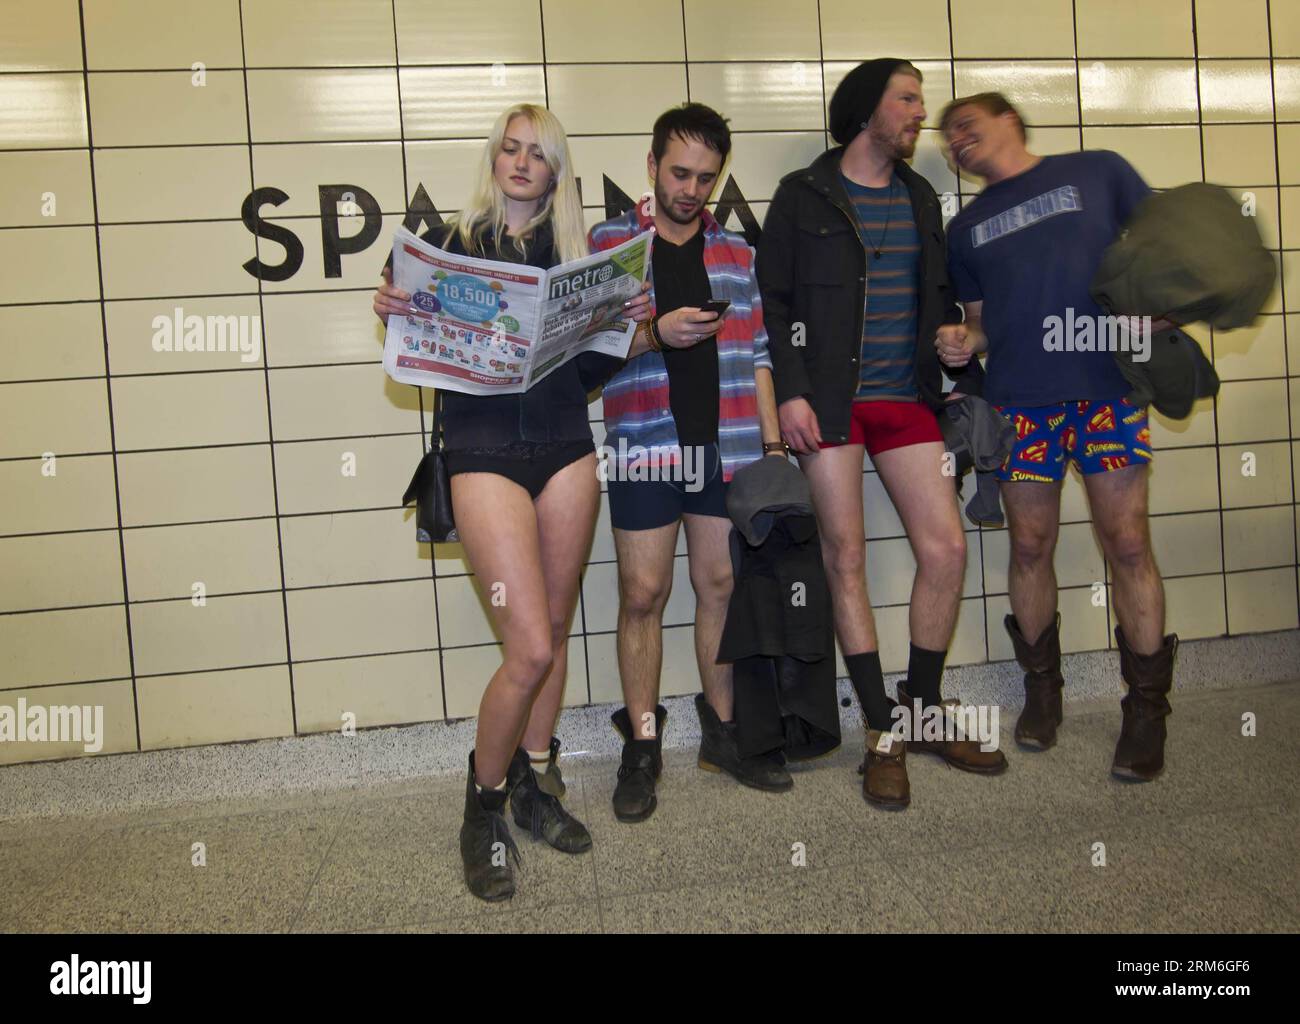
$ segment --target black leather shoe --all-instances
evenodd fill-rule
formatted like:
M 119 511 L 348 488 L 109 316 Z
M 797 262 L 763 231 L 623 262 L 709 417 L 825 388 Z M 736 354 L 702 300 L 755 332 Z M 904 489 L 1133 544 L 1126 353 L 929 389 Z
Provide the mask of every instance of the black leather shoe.
M 532 768 L 527 751 L 518 749 L 508 769 L 511 811 L 516 825 L 529 829 L 533 840 L 543 839 L 555 849 L 572 854 L 587 852 L 592 847 L 592 839 L 586 827 L 566 810 L 555 791 L 563 792 L 564 788 L 556 761 L 559 748 L 558 739 L 552 738 L 547 772 L 540 776 Z
M 521 858 L 503 814 L 508 790 L 484 790 L 480 794 L 475 784 L 475 760 L 473 751 L 469 756 L 469 770 L 463 823 L 460 834 L 460 845 L 466 884 L 473 895 L 486 901 L 495 902 L 511 898 L 516 890 L 511 858 L 517 866 Z
M 610 719 L 624 740 L 621 765 L 618 770 L 618 779 L 613 796 L 613 807 L 616 818 L 623 823 L 634 823 L 646 820 L 657 808 L 656 783 L 662 771 L 662 738 L 667 716 L 666 709 L 660 704 L 656 709 L 656 735 L 649 739 L 634 738 L 629 714 L 626 708 L 620 708 Z
M 743 785 L 769 792 L 784 792 L 793 788 L 793 780 L 785 765 L 783 756 L 779 753 L 758 755 L 744 758 L 739 757 L 736 739 L 736 726 L 735 722 L 723 723 L 701 693 L 695 696 L 695 704 L 701 723 L 701 742 L 698 765 L 702 769 L 729 774 Z

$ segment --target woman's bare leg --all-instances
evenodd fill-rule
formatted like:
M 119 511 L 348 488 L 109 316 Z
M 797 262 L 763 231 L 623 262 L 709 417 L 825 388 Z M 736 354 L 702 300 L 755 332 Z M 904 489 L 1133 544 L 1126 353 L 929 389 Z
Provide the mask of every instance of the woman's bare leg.
M 547 749 L 554 733 L 564 694 L 567 666 L 568 633 L 577 602 L 582 570 L 589 555 L 599 503 L 599 487 L 594 453 L 571 464 L 552 477 L 534 503 L 543 577 L 546 590 L 553 658 L 550 669 L 534 701 L 523 737 L 523 748 L 534 751 Z
M 526 489 L 502 476 L 491 473 L 465 473 L 451 476 L 452 495 L 460 541 L 503 643 L 503 661 L 487 685 L 479 709 L 475 752 L 476 780 L 481 786 L 498 787 L 503 781 L 533 703 L 552 664 L 552 633 L 534 505 Z

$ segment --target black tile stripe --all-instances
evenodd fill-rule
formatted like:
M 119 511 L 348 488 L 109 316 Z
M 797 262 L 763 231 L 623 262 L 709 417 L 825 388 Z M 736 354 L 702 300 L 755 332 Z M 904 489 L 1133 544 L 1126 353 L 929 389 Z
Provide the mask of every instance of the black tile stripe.
M 293 733 L 298 734 L 292 642 L 288 611 L 288 597 L 285 587 L 283 544 L 276 466 L 276 453 L 269 367 L 266 360 L 267 344 L 262 280 L 257 279 L 257 290 L 263 361 L 263 380 L 266 397 L 266 414 L 268 445 L 270 455 L 273 507 L 275 513 L 277 553 L 281 587 L 281 598 L 285 648 Z M 255 186 L 256 177 L 251 126 L 251 101 L 248 85 L 248 73 L 245 67 L 242 72 L 248 152 L 249 187 L 251 191 Z M 239 16 L 241 59 L 246 63 L 246 42 L 244 24 L 244 0 L 239 0 Z M 261 259 L 261 236 L 254 236 L 256 256 Z
M 130 594 L 126 568 L 125 546 L 122 528 L 122 506 L 113 414 L 113 399 L 109 376 L 110 372 L 106 309 L 103 303 L 104 289 L 103 261 L 99 227 L 95 226 L 96 260 L 101 328 L 103 336 L 105 376 L 104 381 L 108 413 L 110 445 L 115 451 L 112 455 L 114 488 L 119 554 L 121 564 L 123 601 L 121 605 L 126 633 L 128 664 L 131 679 L 136 751 L 142 750 L 133 635 L 130 613 Z M 86 116 L 87 150 L 90 173 L 92 209 L 98 221 L 98 211 L 93 133 L 87 63 L 84 0 L 78 0 L 79 29 L 82 59 L 82 82 Z
M 1195 0 L 1189 0 L 1193 42 L 1193 62 L 1196 94 L 1199 156 L 1200 160 L 1200 179 L 1206 181 L 1206 165 L 1200 67 L 1200 48 Z M 1219 533 L 1221 565 L 1226 569 L 1226 531 L 1223 504 L 1222 460 L 1216 457 L 1215 468 L 1219 510 Z M 1216 447 L 1220 444 L 1222 436 L 1219 421 L 1219 401 L 1216 396 L 1211 409 L 1214 425 Z M 1227 634 L 1232 635 L 1232 619 L 1228 605 L 1227 577 L 1225 573 L 1223 581 L 1223 591 Z M 1213 329 L 1210 333 L 1210 359 L 1213 364 L 1215 357 L 1215 342 Z
M 1276 61 L 1272 30 L 1272 7 L 1275 0 L 1265 0 L 1265 13 L 1269 47 L 1270 95 L 1274 120 L 1273 137 L 1275 174 L 1280 189 L 1282 182 L 1282 174 L 1280 158 L 1280 143 L 1277 116 L 1276 75 Z M 1300 507 L 1297 503 L 1296 462 L 1296 444 L 1290 445 L 1293 518 L 1293 542 L 1296 546 L 1293 550 L 1296 559 L 1296 587 L 1297 603 L 1300 607 L 1300 545 L 1295 538 L 1300 537 Z M 1285 313 L 1287 306 L 1285 264 L 1279 261 L 1279 279 L 1280 301 L 1283 312 L 1282 321 L 1282 341 L 1284 365 L 1284 372 L 1289 379 L 1293 379 L 1290 363 L 1289 324 Z M 1284 251 L 1286 242 L 1284 221 L 1281 215 L 1281 192 L 1279 192 L 1278 243 Z M 1297 436 L 1294 414 L 1288 393 L 1287 409 L 1289 434 L 1293 439 Z

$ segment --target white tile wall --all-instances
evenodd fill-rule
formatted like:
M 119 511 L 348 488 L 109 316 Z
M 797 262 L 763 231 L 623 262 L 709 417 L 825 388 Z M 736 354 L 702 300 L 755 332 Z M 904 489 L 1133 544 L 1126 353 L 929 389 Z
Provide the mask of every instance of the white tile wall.
M 33 699 L 45 685 L 109 709 L 107 753 L 335 729 L 346 710 L 366 726 L 472 715 L 501 651 L 458 547 L 417 545 L 411 511 L 396 507 L 422 446 L 428 396 L 390 383 L 379 368 L 382 334 L 370 311 L 370 291 L 405 202 L 420 186 L 444 214 L 463 204 L 479 167 L 483 136 L 501 108 L 520 99 L 548 103 L 568 126 L 589 224 L 604 218 L 605 178 L 630 197 L 643 193 L 650 124 L 659 110 L 689 97 L 721 108 L 736 131 L 730 173 L 760 222 L 778 179 L 825 148 L 825 104 L 840 78 L 862 58 L 901 55 L 922 67 L 931 120 L 953 95 L 1000 88 L 1022 105 L 1039 153 L 1103 146 L 1123 153 L 1156 188 L 1202 178 L 1255 194 L 1261 230 L 1282 264 L 1284 284 L 1257 325 L 1231 333 L 1196 329 L 1225 383 L 1184 422 L 1153 416 L 1152 535 L 1167 582 L 1169 625 L 1187 638 L 1297 627 L 1295 468 L 1300 440 L 1300 7 L 1272 0 L 912 0 L 647 0 L 632 9 L 593 0 L 328 0 L 114 0 L 10 0 L 0 45 L 0 419 L 0 700 Z M 568 704 L 619 699 L 615 651 L 617 576 L 604 497 L 569 650 Z M 1106 647 L 1111 623 L 1092 586 L 1107 579 L 1079 479 L 1064 485 L 1058 571 L 1068 651 Z M 875 472 L 863 477 L 869 572 L 887 669 L 902 668 L 913 556 Z M 951 664 L 1011 657 L 1005 633 L 1007 533 L 969 532 L 969 564 Z M 365 253 L 342 257 L 342 277 L 325 275 L 317 188 L 341 183 L 365 189 L 383 212 L 383 230 Z M 261 317 L 255 354 L 155 352 L 152 320 L 180 305 L 190 314 Z M 665 635 L 664 694 L 694 692 L 693 597 L 680 545 Z M 245 263 L 281 264 L 285 246 L 244 226 L 240 206 L 255 186 L 286 194 L 259 214 L 302 244 L 302 265 L 287 279 L 259 281 Z M 946 167 L 935 131 L 925 132 L 914 165 L 942 191 L 976 192 Z M 7 746 L 0 761 L 77 754 Z

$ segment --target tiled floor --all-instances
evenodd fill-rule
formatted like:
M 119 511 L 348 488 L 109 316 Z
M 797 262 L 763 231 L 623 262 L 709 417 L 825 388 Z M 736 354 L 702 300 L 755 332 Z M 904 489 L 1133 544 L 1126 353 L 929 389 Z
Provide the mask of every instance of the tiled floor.
M 457 846 L 463 778 L 366 786 L 318 797 L 192 805 L 101 819 L 60 819 L 0 825 L 0 893 L 2 931 L 821 931 L 1294 931 L 1300 928 L 1300 769 L 1300 683 L 1182 695 L 1176 699 L 1165 776 L 1149 786 L 1114 783 L 1107 771 L 1120 716 L 1116 702 L 1069 707 L 1059 745 L 1047 754 L 1025 754 L 1010 744 L 1011 713 L 1002 722 L 1011 769 L 999 778 L 976 778 L 919 755 L 909 760 L 914 805 L 903 813 L 882 812 L 864 804 L 856 771 L 862 737 L 850 737 L 838 753 L 799 769 L 791 794 L 760 794 L 696 768 L 690 750 L 669 753 L 657 813 L 642 825 L 619 825 L 610 808 L 615 765 L 607 759 L 567 763 L 568 805 L 592 828 L 594 851 L 570 858 L 516 833 L 524 860 L 516 897 L 506 904 L 480 905 L 463 888 Z M 1244 712 L 1255 713 L 1257 736 L 1241 736 Z M 1097 843 L 1104 844 L 1105 866 L 1093 865 Z M 207 866 L 192 865 L 198 843 Z M 792 864 L 801 848 L 807 865 Z

